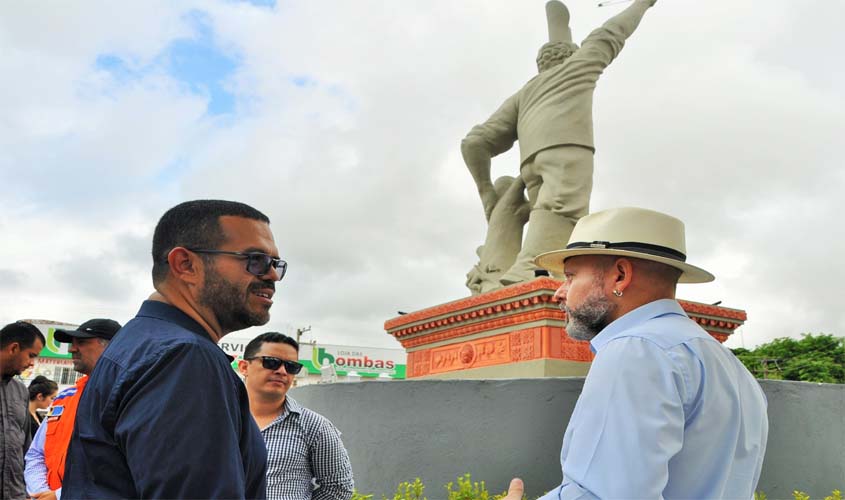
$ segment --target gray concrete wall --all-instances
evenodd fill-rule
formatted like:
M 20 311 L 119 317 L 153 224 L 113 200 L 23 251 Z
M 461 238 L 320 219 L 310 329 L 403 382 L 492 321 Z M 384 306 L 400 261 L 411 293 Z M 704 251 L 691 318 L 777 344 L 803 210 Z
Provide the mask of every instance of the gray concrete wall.
M 535 498 L 561 481 L 559 457 L 563 433 L 583 384 L 583 378 L 550 378 L 543 379 L 414 381 L 332 384 L 296 388 L 290 393 L 297 401 L 331 419 L 341 431 L 352 462 L 357 488 L 360 492 L 390 495 L 398 482 L 419 477 L 427 484 L 426 496 L 431 500 L 445 498 L 443 485 L 468 471 L 474 479 L 487 481 L 489 491 L 503 491 L 511 477 L 518 476 L 525 480 L 529 498 Z M 845 489 L 845 385 L 835 385 L 772 381 L 760 381 L 769 399 L 770 436 L 762 476 L 758 489 L 766 492 L 770 498 L 791 498 L 792 489 L 800 489 L 821 499 L 835 488 Z

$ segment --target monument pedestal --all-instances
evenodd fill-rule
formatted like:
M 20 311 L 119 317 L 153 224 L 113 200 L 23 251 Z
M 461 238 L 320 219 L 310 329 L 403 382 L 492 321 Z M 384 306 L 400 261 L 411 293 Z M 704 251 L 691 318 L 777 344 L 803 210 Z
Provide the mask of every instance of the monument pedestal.
M 586 375 L 593 356 L 588 342 L 571 340 L 563 329 L 565 316 L 552 296 L 561 283 L 548 277 L 540 278 L 395 317 L 385 322 L 385 331 L 397 339 L 408 352 L 406 378 L 530 378 Z M 690 317 L 722 343 L 747 319 L 745 311 L 680 300 L 681 305 Z

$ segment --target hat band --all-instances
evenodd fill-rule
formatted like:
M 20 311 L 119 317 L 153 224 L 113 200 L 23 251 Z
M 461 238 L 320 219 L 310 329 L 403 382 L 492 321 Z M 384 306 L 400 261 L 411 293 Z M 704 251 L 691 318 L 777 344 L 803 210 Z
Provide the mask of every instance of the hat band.
M 686 255 L 678 251 L 668 247 L 638 242 L 625 242 L 613 243 L 606 241 L 594 241 L 592 242 L 575 242 L 567 245 L 567 249 L 587 248 L 602 249 L 610 249 L 631 251 L 641 253 L 677 260 L 684 262 L 686 261 Z

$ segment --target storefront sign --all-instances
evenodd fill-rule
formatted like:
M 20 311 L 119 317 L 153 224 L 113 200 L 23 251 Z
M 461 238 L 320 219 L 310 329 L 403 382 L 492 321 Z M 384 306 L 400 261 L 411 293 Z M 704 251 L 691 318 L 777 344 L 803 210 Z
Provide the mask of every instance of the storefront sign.
M 406 353 L 401 349 L 386 349 L 352 346 L 345 346 L 322 344 L 300 344 L 299 360 L 310 374 L 320 374 L 327 370 L 333 370 L 337 375 L 344 376 L 349 375 L 351 371 L 362 377 L 377 377 L 383 374 L 387 377 L 405 379 Z M 219 345 L 229 355 L 241 358 L 248 341 L 228 340 L 224 339 Z
M 66 343 L 60 343 L 55 340 L 54 335 L 56 329 L 72 330 L 77 328 L 77 325 L 32 322 L 32 324 L 38 328 L 46 338 L 46 344 L 39 354 L 40 357 L 51 358 L 69 359 L 73 356 L 67 351 L 70 344 Z

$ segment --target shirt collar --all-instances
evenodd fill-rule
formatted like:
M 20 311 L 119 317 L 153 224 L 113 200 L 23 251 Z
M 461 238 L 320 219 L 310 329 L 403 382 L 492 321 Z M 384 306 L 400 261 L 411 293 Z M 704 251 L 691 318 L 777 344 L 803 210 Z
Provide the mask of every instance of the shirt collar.
M 169 304 L 163 302 L 152 300 L 145 300 L 142 304 L 137 316 L 141 316 L 159 319 L 173 323 L 213 342 L 214 342 L 209 334 L 199 323 L 179 309 Z
M 686 313 L 677 301 L 673 299 L 661 299 L 645 304 L 629 312 L 612 322 L 590 341 L 592 352 L 596 353 L 606 344 L 612 340 L 621 336 L 629 329 L 650 319 L 669 314 L 676 314 L 686 316 Z
M 286 394 L 285 402 L 285 406 L 288 412 L 294 413 L 301 414 L 303 409 L 301 405 L 294 399 L 287 395 Z
M 283 422 L 288 418 L 291 413 L 300 415 L 303 409 L 296 400 L 286 395 L 282 410 L 279 414 L 266 428 L 281 424 Z

